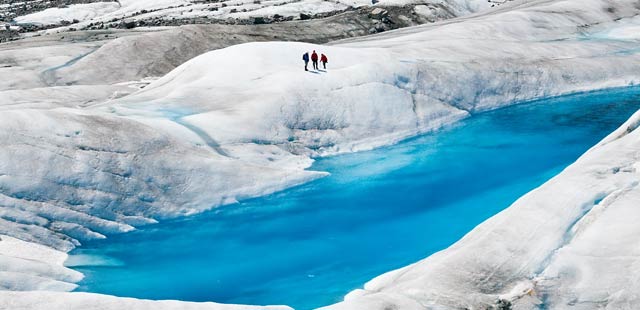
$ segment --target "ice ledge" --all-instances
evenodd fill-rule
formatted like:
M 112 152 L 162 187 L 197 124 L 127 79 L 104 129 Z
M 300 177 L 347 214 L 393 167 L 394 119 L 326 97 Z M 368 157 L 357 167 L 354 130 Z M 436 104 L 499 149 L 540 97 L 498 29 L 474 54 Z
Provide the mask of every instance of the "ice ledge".
M 144 300 L 129 298 L 122 298 L 113 296 L 85 293 L 29 292 L 4 292 L 0 291 L 0 309 L 21 309 L 44 310 L 58 309 L 71 310 L 121 310 L 125 309 L 148 310 L 292 310 L 292 308 L 284 306 L 260 306 L 228 305 L 209 302 L 199 303 L 167 300 L 161 301 Z

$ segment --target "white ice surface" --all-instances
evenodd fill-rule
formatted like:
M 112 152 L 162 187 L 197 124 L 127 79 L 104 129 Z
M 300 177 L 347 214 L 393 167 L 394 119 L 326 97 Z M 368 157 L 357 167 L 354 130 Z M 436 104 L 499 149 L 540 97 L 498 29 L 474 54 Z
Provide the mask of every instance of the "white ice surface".
M 43 290 L 66 291 L 77 287 L 73 283 L 82 279 L 82 275 L 78 272 L 62 267 L 63 264 L 67 257 L 66 253 L 60 252 L 42 245 L 22 241 L 8 236 L 0 235 L 0 275 L 2 279 L 0 286 L 0 290 L 14 290 L 37 289 Z
M 103 111 L 140 120 L 174 118 L 197 128 L 220 145 L 258 142 L 271 144 L 302 146 L 317 154 L 331 154 L 366 149 L 395 141 L 458 119 L 476 111 L 489 109 L 525 100 L 596 88 L 638 84 L 639 56 L 636 52 L 637 41 L 588 39 L 576 27 L 590 24 L 613 29 L 623 24 L 595 1 L 583 2 L 580 7 L 592 5 L 593 11 L 575 13 L 575 1 L 561 1 L 443 23 L 406 29 L 329 46 L 318 46 L 300 43 L 256 43 L 239 45 L 205 54 L 186 63 L 136 94 L 105 104 Z M 312 74 L 301 70 L 300 54 L 314 49 L 330 55 L 329 71 Z M 617 9 L 622 12 L 638 12 L 629 3 L 619 2 Z M 561 27 L 539 27 L 538 20 Z
M 65 103 L 54 95 L 67 89 L 55 89 L 50 103 L 43 99 L 41 79 L 33 84 L 37 89 L 14 97 L 34 98 L 12 106 L 14 100 L 1 101 L 0 126 L 0 233 L 66 251 L 85 240 L 127 231 L 159 219 L 192 214 L 241 199 L 262 195 L 317 178 L 324 174 L 303 170 L 311 164 L 310 156 L 362 150 L 391 143 L 454 121 L 473 113 L 535 98 L 606 87 L 632 85 L 640 82 L 640 59 L 637 36 L 631 34 L 640 10 L 634 1 L 579 0 L 519 2 L 490 13 L 323 46 L 298 43 L 251 43 L 214 51 L 191 60 L 133 95 L 99 104 L 86 104 L 84 98 L 102 98 L 110 91 L 103 86 L 94 93 L 74 87 L 74 104 Z M 408 268 L 372 281 L 365 292 L 355 292 L 342 307 L 374 309 L 392 304 L 407 310 L 424 304 L 487 305 L 504 295 L 528 308 L 538 295 L 522 298 L 519 292 L 538 285 L 529 276 L 538 276 L 551 293 L 556 288 L 575 294 L 570 281 L 553 281 L 569 264 L 551 256 L 573 221 L 581 217 L 582 206 L 626 187 L 636 174 L 606 173 L 621 161 L 635 161 L 637 130 L 592 151 L 566 172 L 485 224 L 449 250 Z M 3 285 L 11 289 L 71 289 L 75 278 L 55 260 L 25 267 L 10 257 Z M 329 55 L 328 72 L 310 73 L 302 71 L 301 53 L 315 49 Z M 57 301 L 80 302 L 95 295 L 30 295 L 28 300 L 58 296 Z M 541 228 L 535 234 L 519 225 L 498 225 L 507 217 Z M 27 53 L 43 52 L 47 65 L 34 61 L 34 67 L 56 66 L 45 49 L 33 49 Z M 24 294 L 0 293 L 0 301 L 16 302 Z M 566 303 L 568 294 L 546 297 L 549 303 Z M 5 80 L 4 90 L 25 91 Z M 566 253 L 579 253 L 579 242 L 568 247 Z M 73 60 L 71 49 L 56 65 Z M 543 257 L 551 257 L 549 268 L 541 269 Z M 607 297 L 623 303 L 626 299 L 610 293 Z M 621 203 L 636 196 L 620 194 Z M 603 168 L 602 181 L 594 171 Z M 15 51 L 15 57 L 27 57 Z
M 64 44 L 44 46 L 29 46 L 12 48 L 8 45 L 0 46 L 0 91 L 19 89 L 26 89 L 39 88 L 49 86 L 46 82 L 47 70 L 61 66 L 77 57 L 91 52 L 96 49 L 99 45 L 90 43 L 79 43 L 75 44 Z
M 70 21 L 77 19 L 82 22 L 89 21 L 108 21 L 114 18 L 120 18 L 130 16 L 143 10 L 151 11 L 172 9 L 179 6 L 191 5 L 190 1 L 178 0 L 120 0 L 117 2 L 101 2 L 70 5 L 62 8 L 51 8 L 38 12 L 17 17 L 14 21 L 22 23 L 55 24 L 63 20 Z
M 62 8 L 52 8 L 42 11 L 22 16 L 16 18 L 15 21 L 19 23 L 34 23 L 46 25 L 51 25 L 58 24 L 62 21 L 72 22 L 74 20 L 82 21 L 94 19 L 118 10 L 119 6 L 116 2 L 96 2 L 98 3 L 77 4 Z

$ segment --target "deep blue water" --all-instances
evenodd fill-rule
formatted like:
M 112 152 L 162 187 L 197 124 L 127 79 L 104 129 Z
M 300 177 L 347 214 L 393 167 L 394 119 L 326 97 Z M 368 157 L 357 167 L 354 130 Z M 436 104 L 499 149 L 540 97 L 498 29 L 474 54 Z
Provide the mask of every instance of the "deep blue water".
M 90 261 L 96 265 L 74 267 L 87 276 L 78 290 L 142 298 L 254 304 L 287 304 L 299 309 L 308 309 L 337 302 L 347 293 L 379 274 L 410 264 L 450 245 L 483 221 L 507 207 L 519 197 L 559 172 L 622 123 L 640 107 L 640 88 L 627 88 L 553 98 L 482 113 L 443 130 L 408 140 L 396 145 L 366 152 L 319 159 L 312 169 L 332 172 L 329 177 L 272 195 L 217 209 L 205 214 L 149 226 L 137 231 L 87 243 L 75 252 L 70 261 Z

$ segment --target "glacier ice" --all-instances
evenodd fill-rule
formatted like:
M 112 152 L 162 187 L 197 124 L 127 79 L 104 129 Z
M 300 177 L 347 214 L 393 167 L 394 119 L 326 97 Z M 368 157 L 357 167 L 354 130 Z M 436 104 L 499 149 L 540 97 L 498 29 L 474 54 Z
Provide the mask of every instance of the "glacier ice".
M 125 85 L 72 85 L 49 88 L 40 73 L 50 67 L 62 72 L 71 68 L 58 66 L 71 62 L 81 65 L 100 44 L 86 43 L 0 50 L 1 62 L 12 66 L 4 69 L 15 77 L 1 80 L 0 119 L 0 234 L 1 288 L 16 290 L 72 290 L 80 275 L 61 266 L 66 252 L 87 239 L 104 237 L 165 218 L 188 215 L 242 199 L 263 195 L 325 175 L 321 172 L 307 171 L 313 157 L 369 149 L 434 129 L 477 112 L 532 99 L 600 88 L 634 85 L 640 81 L 639 37 L 634 34 L 640 9 L 632 0 L 560 0 L 515 2 L 481 14 L 326 45 L 274 42 L 244 44 L 210 52 L 192 59 L 139 91 Z M 485 223 L 449 249 L 403 269 L 381 276 L 347 297 L 345 303 L 330 307 L 335 309 L 418 308 L 428 305 L 450 307 L 490 305 L 503 298 L 527 310 L 540 303 L 587 308 L 596 303 L 614 308 L 636 303 L 636 295 L 624 289 L 636 285 L 631 276 L 620 282 L 619 274 L 633 274 L 635 265 L 632 237 L 633 202 L 637 200 L 637 117 L 557 177 Z M 71 308 L 90 300 L 113 307 L 127 303 L 153 308 L 155 303 L 86 294 L 0 292 L 0 302 L 35 308 L 51 297 Z M 328 73 L 312 74 L 301 71 L 300 54 L 313 49 L 328 53 L 331 60 Z M 601 281 L 587 281 L 562 274 L 598 274 L 613 261 L 623 262 Z M 599 235 L 612 224 L 617 228 L 608 239 Z M 603 252 L 592 244 L 600 244 L 616 250 Z M 18 256 L 27 249 L 38 259 Z M 114 92 L 133 93 L 122 98 Z M 606 291 L 617 284 L 618 292 Z

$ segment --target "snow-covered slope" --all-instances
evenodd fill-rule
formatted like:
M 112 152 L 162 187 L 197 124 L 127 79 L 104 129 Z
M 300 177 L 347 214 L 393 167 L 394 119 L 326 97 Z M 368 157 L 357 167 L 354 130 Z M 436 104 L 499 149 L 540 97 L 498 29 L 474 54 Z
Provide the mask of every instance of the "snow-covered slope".
M 34 37 L 0 45 L 0 92 L 8 90 L 24 90 L 21 96 L 12 98 L 19 98 L 24 101 L 31 96 L 27 93 L 34 89 L 39 89 L 33 92 L 41 95 L 56 79 L 56 72 L 74 64 L 85 57 L 92 54 L 102 46 L 118 39 L 128 36 L 136 36 L 149 33 L 149 30 L 134 29 L 125 31 L 98 31 L 86 32 L 80 31 Z M 114 91 L 123 89 L 117 85 L 108 85 L 114 83 L 91 83 L 95 84 L 103 84 L 100 88 L 115 88 Z M 0 95 L 0 100 L 7 100 L 6 95 Z M 62 82 L 59 86 L 74 86 Z M 117 80 L 123 82 L 129 80 Z M 67 87 L 68 91 L 73 87 Z M 95 64 L 96 66 L 105 64 Z
M 242 43 L 279 40 L 284 41 L 326 42 L 353 36 L 361 36 L 368 33 L 367 25 L 371 23 L 371 19 L 340 15 L 325 19 L 258 25 L 191 25 L 178 27 L 164 31 L 154 32 L 142 35 L 122 37 L 109 42 L 72 64 L 49 72 L 48 83 L 62 85 L 111 84 L 138 80 L 148 77 L 163 76 L 190 59 L 207 52 Z
M 116 39 L 108 43 L 67 66 L 51 71 L 47 80 L 51 84 L 61 85 L 80 84 L 110 84 L 164 75 L 181 64 L 205 52 L 247 42 L 270 41 L 298 41 L 316 43 L 322 43 L 420 24 L 466 15 L 491 8 L 489 2 L 470 0 L 454 0 L 420 3 L 403 1 L 396 2 L 382 1 L 373 8 L 365 7 L 324 18 L 296 21 L 270 23 L 267 19 L 263 19 L 264 24 L 249 25 L 237 24 L 187 25 L 164 31 Z M 253 11 L 232 13 L 253 22 L 255 16 L 292 16 L 301 13 L 319 13 L 308 8 L 312 1 L 300 1 L 281 6 L 277 3 L 266 2 L 262 5 L 267 7 Z M 329 7 L 343 4 L 339 2 L 319 1 L 324 5 Z M 189 9 L 191 15 L 198 14 L 191 5 L 181 9 Z M 350 5 L 359 6 L 365 5 L 356 1 Z M 160 12 L 154 12 L 158 19 L 162 16 Z M 202 23 L 200 19 L 193 19 L 194 23 Z M 339 12 L 344 8 L 333 8 Z M 213 12 L 205 10 L 209 15 Z M 76 28 L 82 25 L 72 25 Z
M 0 234 L 66 251 L 89 238 L 101 238 L 164 218 L 192 214 L 240 199 L 262 195 L 322 176 L 322 173 L 305 171 L 314 156 L 361 150 L 386 144 L 441 126 L 480 111 L 534 98 L 605 87 L 631 85 L 640 82 L 639 38 L 635 33 L 640 12 L 637 1 L 579 0 L 517 2 L 486 14 L 323 46 L 301 43 L 250 43 L 214 51 L 193 59 L 133 95 L 95 105 L 86 103 L 85 97 L 104 97 L 75 88 L 77 106 L 60 102 L 43 103 L 44 95 L 28 94 L 37 103 L 1 101 L 0 124 Z M 582 192 L 584 196 L 553 202 L 568 208 L 556 210 L 551 232 L 539 235 L 532 245 L 508 242 L 522 236 L 503 225 L 505 243 L 483 248 L 490 254 L 493 249 L 507 257 L 522 253 L 535 253 L 519 273 L 501 272 L 474 287 L 474 273 L 465 273 L 471 278 L 454 277 L 442 272 L 442 287 L 451 289 L 445 280 L 466 281 L 462 289 L 483 288 L 482 294 L 472 293 L 460 302 L 485 303 L 507 289 L 499 283 L 512 283 L 502 274 L 521 276 L 540 266 L 538 258 L 560 243 L 558 233 L 579 216 L 574 203 L 601 195 L 602 190 Z M 50 287 L 67 291 L 77 275 L 60 267 L 58 254 L 31 268 L 8 252 L 13 283 L 25 283 L 21 288 L 7 284 L 8 288 L 29 290 Z M 315 49 L 329 56 L 328 72 L 303 72 L 300 54 Z M 526 211 L 544 202 L 523 198 L 524 211 L 506 211 L 520 217 L 539 214 Z M 426 295 L 425 299 L 400 295 L 391 298 L 404 308 L 436 295 Z M 416 294 L 422 294 L 420 282 L 398 280 L 399 290 L 416 288 Z M 373 299 L 376 307 L 391 301 L 374 297 L 354 300 L 354 307 Z M 551 182 L 569 182 L 561 189 L 572 190 L 572 178 L 560 177 Z M 0 293 L 0 299 L 15 302 L 21 295 Z M 575 169 L 588 174 L 590 165 L 577 164 Z M 383 279 L 376 288 L 397 287 Z M 426 273 L 433 282 L 441 278 L 439 273 Z M 633 133 L 618 141 L 638 141 Z M 69 303 L 89 297 L 68 297 Z M 495 219 L 482 226 L 494 229 Z M 451 291 L 453 299 L 466 291 Z M 505 269 L 519 262 L 507 260 Z M 619 158 L 630 158 L 630 153 L 619 153 Z M 587 180 L 580 172 L 571 173 Z
M 253 141 L 286 146 L 299 145 L 321 154 L 358 150 L 392 142 L 478 111 L 535 98 L 597 88 L 632 85 L 639 82 L 640 56 L 636 51 L 637 40 L 601 39 L 604 30 L 613 31 L 620 25 L 627 28 L 625 16 L 639 13 L 632 2 L 618 2 L 609 10 L 602 1 L 577 2 L 557 1 L 463 20 L 456 20 L 435 26 L 422 26 L 323 47 L 298 43 L 251 43 L 211 52 L 186 63 L 138 93 L 110 103 L 105 110 L 124 116 L 163 118 L 176 116 L 201 130 L 222 145 L 239 145 Z M 308 73 L 302 70 L 301 53 L 315 49 L 330 56 L 329 72 Z M 576 9 L 586 6 L 595 8 L 587 12 Z M 590 25 L 597 27 L 591 35 Z M 546 24 L 563 25 L 549 28 Z
M 115 11 L 119 9 L 119 6 L 117 2 L 95 2 L 97 3 L 75 4 L 61 8 L 57 7 L 48 9 L 23 16 L 18 17 L 14 20 L 19 23 L 36 23 L 46 25 L 52 25 L 59 24 L 65 21 L 69 22 L 74 20 L 81 21 L 89 20 L 98 18 Z

